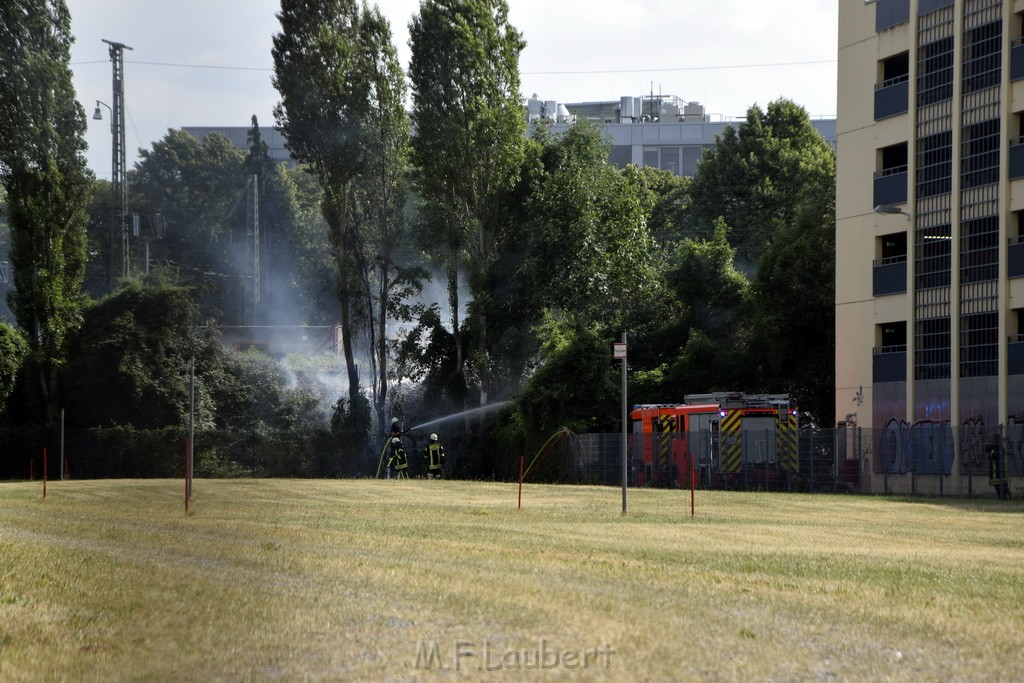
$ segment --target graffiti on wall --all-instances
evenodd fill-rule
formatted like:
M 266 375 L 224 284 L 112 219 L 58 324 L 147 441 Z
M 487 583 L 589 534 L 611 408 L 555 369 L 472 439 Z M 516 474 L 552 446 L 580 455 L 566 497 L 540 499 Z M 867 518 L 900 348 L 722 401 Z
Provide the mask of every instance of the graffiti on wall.
M 954 452 L 959 453 L 961 473 L 970 474 L 985 474 L 989 466 L 985 448 L 986 442 L 993 433 L 1001 434 L 1003 447 L 1006 451 L 1008 472 L 1012 476 L 1024 476 L 1024 413 L 1008 416 L 1007 426 L 990 427 L 980 415 L 966 419 L 957 429 L 948 421 L 920 420 L 911 424 L 902 418 L 891 417 L 883 428 L 879 444 L 882 472 L 897 474 L 913 472 L 919 474 L 951 474 Z
M 986 465 L 985 460 L 985 441 L 988 434 L 984 418 L 980 415 L 969 418 L 962 423 L 959 435 L 959 450 L 961 461 L 961 471 L 967 473 L 983 473 Z
M 880 451 L 882 459 L 882 471 L 889 473 L 947 474 L 951 472 L 954 453 L 953 429 L 949 421 L 920 420 L 910 424 L 902 418 L 890 418 L 883 429 L 880 445 Z

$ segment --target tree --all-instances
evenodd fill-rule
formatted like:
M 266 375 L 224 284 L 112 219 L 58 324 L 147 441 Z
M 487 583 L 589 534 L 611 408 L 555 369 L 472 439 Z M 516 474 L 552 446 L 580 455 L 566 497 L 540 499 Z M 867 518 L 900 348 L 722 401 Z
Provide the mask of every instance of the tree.
M 787 391 L 796 397 L 802 410 L 819 420 L 834 416 L 835 326 L 835 230 L 834 195 L 802 204 L 794 224 L 786 227 L 765 254 L 752 284 L 752 334 L 757 343 L 756 355 L 751 354 L 751 366 L 755 362 L 764 387 L 776 391 Z
M 17 376 L 24 358 L 28 350 L 27 344 L 18 330 L 6 323 L 0 321 L 0 409 L 2 409 L 6 400 L 13 390 Z
M 518 60 L 525 43 L 520 34 L 508 21 L 508 4 L 503 0 L 425 0 L 410 25 L 410 79 L 412 84 L 413 116 L 417 133 L 412 142 L 413 180 L 423 200 L 431 207 L 436 243 L 447 251 L 450 305 L 458 371 L 462 372 L 464 357 L 458 314 L 458 268 L 464 255 L 468 260 L 470 289 L 474 298 L 477 321 L 476 365 L 481 384 L 481 403 L 486 403 L 489 386 L 488 348 L 489 272 L 493 257 L 492 247 L 502 198 L 513 187 L 523 156 L 525 119 L 520 102 Z
M 172 283 L 159 274 L 127 281 L 117 290 L 86 309 L 84 325 L 72 341 L 73 352 L 68 373 L 69 414 L 76 426 L 86 427 L 122 424 L 145 428 L 156 428 L 187 423 L 189 409 L 187 364 L 191 357 L 198 356 L 197 368 L 210 367 L 208 359 L 219 351 L 219 342 L 201 336 L 196 325 L 199 311 L 188 288 Z M 199 426 L 213 426 L 214 405 L 200 381 L 197 387 L 196 413 Z
M 147 223 L 160 222 L 163 236 L 150 245 L 150 259 L 153 264 L 173 269 L 189 282 L 206 284 L 208 291 L 216 292 L 219 296 L 207 298 L 208 303 L 222 310 L 226 304 L 225 290 L 236 281 L 241 264 L 237 264 L 232 243 L 244 225 L 242 192 L 246 182 L 245 171 L 246 155 L 221 134 L 209 135 L 203 141 L 183 130 L 171 128 L 162 139 L 153 143 L 151 149 L 141 151 L 132 182 L 134 206 L 138 206 Z
M 828 143 L 812 125 L 806 110 L 791 101 L 780 99 L 770 103 L 765 112 L 755 105 L 748 109 L 746 121 L 737 128 L 729 126 L 716 139 L 716 147 L 705 152 L 690 186 L 686 216 L 694 224 L 710 234 L 715 218 L 722 217 L 730 228 L 729 242 L 737 249 L 737 259 L 748 272 L 752 272 L 766 249 L 776 240 L 781 229 L 794 223 L 803 197 L 824 195 L 834 183 L 835 155 Z
M 15 288 L 7 299 L 26 337 L 46 407 L 48 423 L 55 423 L 59 414 L 58 371 L 65 361 L 67 340 L 80 323 L 80 312 L 85 298 L 82 289 L 86 258 L 86 225 L 92 178 L 84 157 L 85 112 L 75 99 L 69 64 L 71 42 L 70 15 L 63 0 L 11 0 L 0 5 L 0 179 L 6 189 L 12 243 L 10 253 Z
M 361 288 L 355 253 L 359 237 L 358 228 L 370 201 L 364 183 L 377 149 L 367 142 L 374 135 L 373 118 L 393 106 L 386 98 L 392 90 L 381 90 L 382 80 L 393 75 L 393 54 L 385 24 L 377 10 L 360 9 L 354 0 L 283 0 L 279 19 L 283 30 L 273 38 L 274 85 L 282 97 L 273 113 L 294 157 L 306 163 L 309 171 L 316 176 L 323 190 L 322 211 L 329 228 L 329 238 L 338 278 L 337 283 L 343 347 L 349 384 L 349 404 L 359 404 L 360 390 L 353 349 L 353 313 Z
M 406 90 L 405 78 L 392 43 L 390 28 L 378 9 L 363 12 L 360 47 L 367 52 L 361 56 L 370 86 L 370 115 L 366 122 L 365 143 L 368 151 L 366 171 L 358 180 L 363 198 L 362 219 L 355 226 L 354 253 L 366 303 L 365 315 L 371 370 L 371 392 L 379 424 L 385 424 L 391 350 L 387 333 L 390 319 L 402 319 L 407 322 L 411 316 L 402 301 L 419 291 L 420 270 L 407 264 L 399 265 L 395 259 L 396 250 L 407 242 L 408 234 L 404 213 L 405 208 L 410 126 L 404 103 Z

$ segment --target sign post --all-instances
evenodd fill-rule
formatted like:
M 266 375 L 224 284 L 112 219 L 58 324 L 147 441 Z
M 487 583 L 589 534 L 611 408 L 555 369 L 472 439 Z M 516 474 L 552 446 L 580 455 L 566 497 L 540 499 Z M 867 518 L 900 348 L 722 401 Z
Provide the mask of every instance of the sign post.
M 622 515 L 627 513 L 627 439 L 628 422 L 627 400 L 627 334 L 623 331 L 621 343 L 613 343 L 613 358 L 621 360 L 621 418 L 622 422 L 621 447 L 621 475 L 622 497 Z

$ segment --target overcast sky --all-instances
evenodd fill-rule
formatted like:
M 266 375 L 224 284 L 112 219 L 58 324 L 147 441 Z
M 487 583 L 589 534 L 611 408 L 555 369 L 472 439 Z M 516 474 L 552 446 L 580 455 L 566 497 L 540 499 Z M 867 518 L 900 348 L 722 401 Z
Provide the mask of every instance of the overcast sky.
M 510 0 L 510 22 L 521 31 L 528 45 L 520 57 L 522 95 L 563 102 L 600 101 L 655 93 L 703 103 L 714 119 L 741 117 L 749 106 L 787 97 L 802 105 L 814 118 L 836 116 L 837 0 L 774 0 Z M 129 169 L 135 165 L 138 148 L 148 148 L 171 128 L 190 126 L 248 126 L 254 113 L 262 126 L 271 126 L 278 95 L 271 85 L 271 39 L 280 29 L 277 0 L 66 0 L 76 41 L 71 52 L 77 96 L 89 115 L 88 162 L 99 178 L 111 178 L 111 139 L 107 109 L 102 122 L 91 119 L 96 100 L 112 103 L 111 66 L 104 38 L 132 46 L 125 56 L 126 145 Z M 408 22 L 419 7 L 419 0 L 382 0 L 376 4 L 388 18 L 403 67 L 408 66 Z

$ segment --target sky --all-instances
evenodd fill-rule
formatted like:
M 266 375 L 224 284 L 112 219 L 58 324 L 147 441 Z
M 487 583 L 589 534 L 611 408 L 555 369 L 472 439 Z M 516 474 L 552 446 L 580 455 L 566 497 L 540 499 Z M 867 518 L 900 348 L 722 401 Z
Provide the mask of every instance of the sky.
M 615 0 L 509 0 L 510 22 L 522 33 L 527 45 L 520 57 L 522 96 L 562 102 L 603 101 L 654 93 L 702 103 L 713 120 L 730 120 L 744 115 L 748 108 L 785 97 L 804 107 L 812 117 L 832 118 L 836 116 L 838 0 Z M 272 36 L 279 31 L 279 0 L 65 0 L 72 17 L 73 44 L 71 62 L 77 96 L 89 117 L 87 162 L 99 179 L 111 178 L 110 113 L 102 107 L 103 121 L 91 119 L 97 100 L 112 104 L 112 72 L 105 38 L 132 47 L 124 52 L 127 166 L 133 168 L 140 148 L 148 149 L 171 129 L 189 126 L 248 126 L 254 114 L 262 126 L 274 126 L 273 107 L 280 99 L 272 84 Z M 403 67 L 409 65 L 408 23 L 419 8 L 419 0 L 381 0 L 375 3 L 391 24 L 394 41 Z

